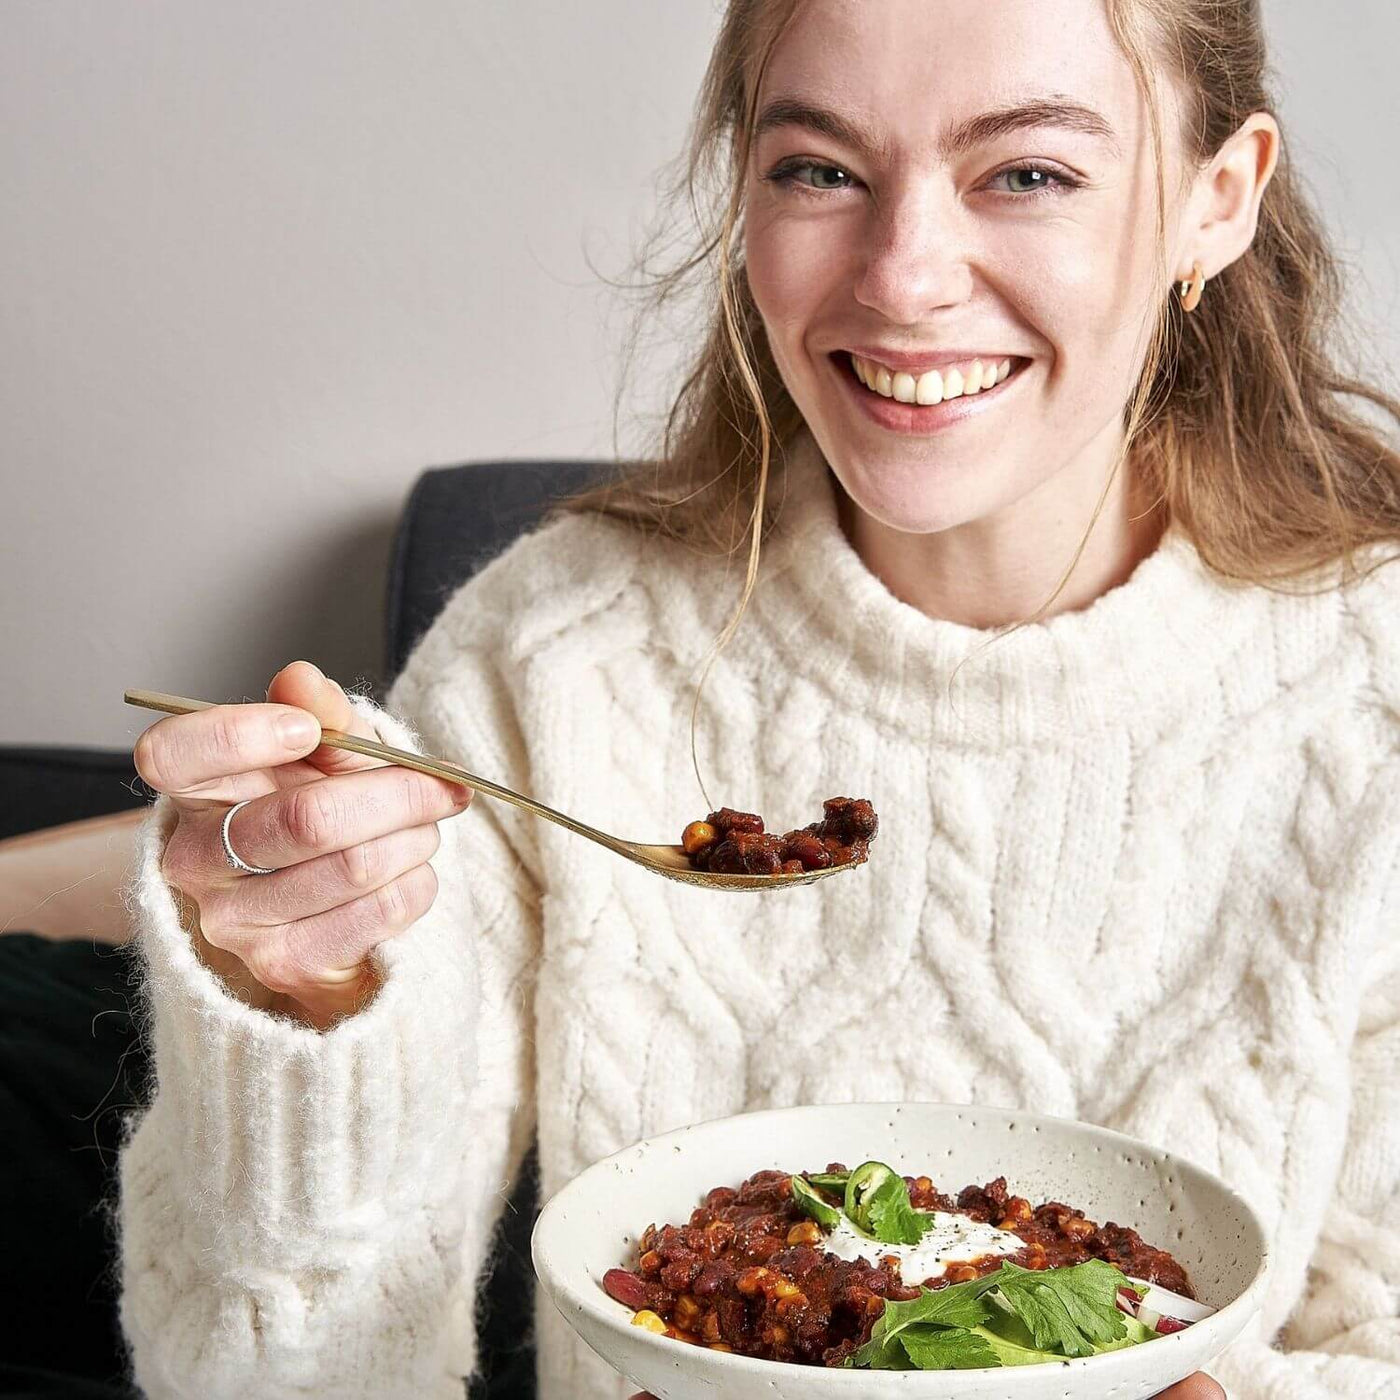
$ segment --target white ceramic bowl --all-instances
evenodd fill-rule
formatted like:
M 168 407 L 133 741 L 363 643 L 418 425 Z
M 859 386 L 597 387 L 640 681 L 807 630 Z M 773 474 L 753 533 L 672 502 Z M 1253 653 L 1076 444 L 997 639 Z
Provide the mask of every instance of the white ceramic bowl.
M 588 1168 L 552 1198 L 537 1221 L 531 1245 L 535 1269 L 553 1303 L 588 1345 L 627 1378 L 664 1400 L 896 1400 L 1144 1400 L 1209 1363 L 1235 1338 L 1260 1303 L 1269 1255 L 1264 1230 L 1247 1202 L 1206 1171 L 1133 1139 L 1092 1125 L 990 1108 L 906 1103 L 802 1107 L 753 1113 L 700 1124 L 638 1143 Z M 1084 1211 L 1090 1219 L 1130 1225 L 1149 1243 L 1169 1251 L 1185 1266 L 1200 1299 L 1221 1311 L 1181 1332 L 1113 1353 L 1039 1366 L 948 1372 L 876 1372 L 801 1366 L 721 1353 L 653 1334 L 631 1324 L 631 1312 L 605 1294 L 600 1281 L 610 1267 L 635 1267 L 635 1239 L 648 1224 L 683 1223 L 712 1186 L 736 1185 L 759 1169 L 818 1170 L 833 1160 L 853 1165 L 873 1157 L 907 1174 L 927 1174 L 946 1192 L 1005 1175 L 1012 1191 L 1038 1202 L 1058 1198 Z

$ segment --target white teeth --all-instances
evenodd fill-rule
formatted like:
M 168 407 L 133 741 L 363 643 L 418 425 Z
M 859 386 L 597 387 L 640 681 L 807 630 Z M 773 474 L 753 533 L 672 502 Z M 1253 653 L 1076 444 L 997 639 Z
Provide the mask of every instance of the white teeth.
M 874 392 L 902 403 L 930 406 L 952 398 L 970 395 L 992 388 L 1010 376 L 1012 365 L 1010 357 L 998 362 L 977 360 L 941 371 L 932 369 L 917 377 L 905 371 L 894 372 L 877 363 L 852 354 L 851 359 L 853 371 L 861 382 Z
M 939 370 L 931 370 L 920 376 L 916 386 L 916 402 L 921 405 L 936 405 L 942 401 L 943 393 L 943 380 Z

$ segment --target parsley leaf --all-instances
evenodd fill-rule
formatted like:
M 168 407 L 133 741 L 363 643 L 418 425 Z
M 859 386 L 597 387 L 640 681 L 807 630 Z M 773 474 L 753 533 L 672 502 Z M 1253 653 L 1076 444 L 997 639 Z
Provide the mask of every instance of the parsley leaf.
M 921 1327 L 910 1329 L 900 1336 L 901 1345 L 918 1370 L 932 1370 L 996 1368 L 1002 1363 L 987 1339 L 974 1332 L 960 1329 L 945 1330 Z
M 1126 1321 L 1116 1305 L 1116 1294 L 1125 1282 L 1122 1273 L 1102 1260 L 1090 1260 L 1074 1266 L 1042 1271 L 1025 1270 L 1008 1261 L 992 1276 L 999 1295 L 1029 1329 L 1037 1347 L 1075 1357 L 1094 1355 L 1095 1344 L 1119 1341 L 1127 1335 Z
M 994 1284 L 995 1274 L 989 1277 L 937 1290 L 923 1290 L 915 1300 L 888 1302 L 872 1329 L 870 1340 L 850 1358 L 848 1364 L 879 1369 L 907 1369 L 899 1352 L 904 1334 L 912 1330 L 969 1329 L 985 1322 L 991 1315 L 991 1307 L 982 1297 Z M 996 1360 L 980 1364 L 996 1365 Z M 919 1364 L 911 1353 L 909 1358 Z
M 1102 1260 L 1091 1260 L 1078 1265 L 1041 1271 L 1026 1270 L 1008 1261 L 993 1272 L 966 1283 L 923 1292 L 908 1302 L 889 1301 L 873 1325 L 869 1339 L 844 1364 L 875 1369 L 963 1369 L 1044 1363 L 1065 1357 L 1082 1357 L 1149 1338 L 1148 1330 L 1130 1321 L 1117 1308 L 1115 1296 L 1124 1283 L 1122 1273 Z

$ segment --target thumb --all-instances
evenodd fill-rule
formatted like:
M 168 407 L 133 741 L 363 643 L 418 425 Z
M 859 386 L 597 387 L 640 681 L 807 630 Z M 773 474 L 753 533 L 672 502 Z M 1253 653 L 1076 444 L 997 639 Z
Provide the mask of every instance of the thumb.
M 281 669 L 273 678 L 267 690 L 267 701 L 295 706 L 312 714 L 324 729 L 334 729 L 368 739 L 378 739 L 377 735 L 355 710 L 343 688 L 309 661 L 298 660 Z M 327 774 L 351 772 L 382 766 L 381 761 L 335 748 L 321 745 L 305 756 L 304 761 Z

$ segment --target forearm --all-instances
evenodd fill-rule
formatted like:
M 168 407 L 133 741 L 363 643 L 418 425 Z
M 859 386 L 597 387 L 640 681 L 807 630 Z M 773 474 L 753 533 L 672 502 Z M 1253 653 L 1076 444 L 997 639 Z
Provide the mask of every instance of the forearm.
M 325 1034 L 245 1005 L 198 959 L 158 865 L 164 835 L 159 811 L 144 830 L 134 904 L 140 935 L 159 1092 L 123 1154 L 121 1181 L 123 1315 L 137 1380 L 151 1395 L 304 1394 L 309 1379 L 328 1394 L 392 1395 L 412 1376 L 416 1393 L 458 1393 L 435 1333 L 459 1283 L 468 1141 L 485 1126 L 473 1122 L 479 987 L 470 941 L 461 938 L 462 906 L 450 896 L 384 953 L 385 987 L 371 1007 Z

